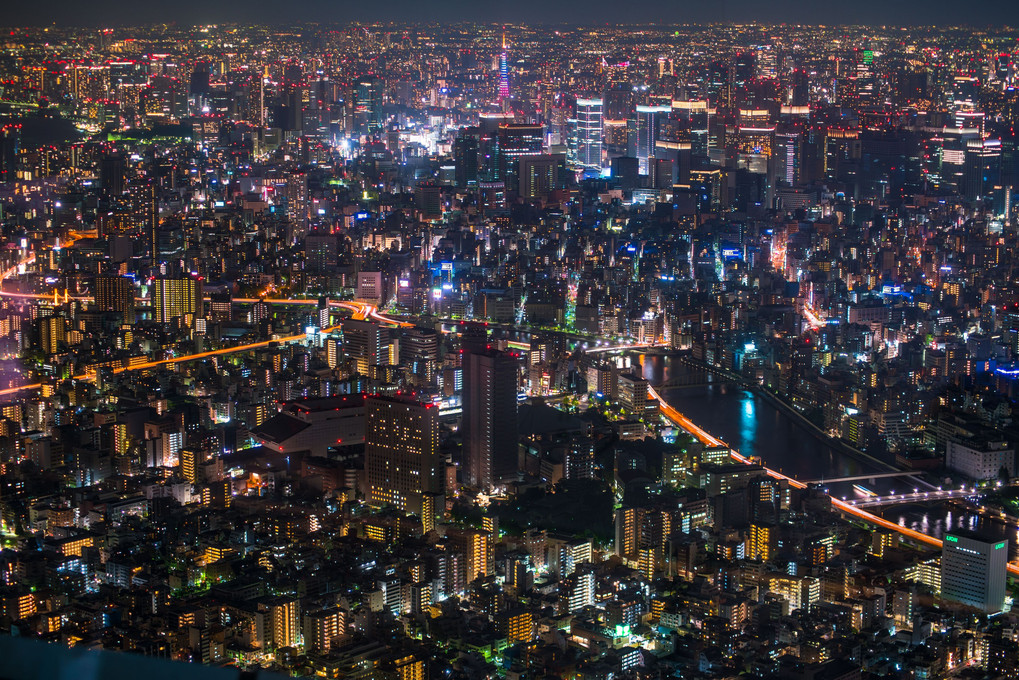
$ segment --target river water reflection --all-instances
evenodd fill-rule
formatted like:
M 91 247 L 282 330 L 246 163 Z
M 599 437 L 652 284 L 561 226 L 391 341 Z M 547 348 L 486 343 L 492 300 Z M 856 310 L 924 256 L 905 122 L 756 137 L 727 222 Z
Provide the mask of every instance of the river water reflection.
M 804 481 L 831 479 L 884 471 L 876 464 L 855 458 L 826 444 L 812 432 L 754 393 L 709 375 L 709 384 L 665 390 L 662 395 L 669 403 L 711 434 L 720 438 L 745 456 L 758 456 L 767 466 Z M 888 507 L 878 513 L 892 521 L 940 538 L 948 528 L 978 529 L 994 535 L 1011 539 L 1013 558 L 1019 546 L 1016 529 L 996 521 L 989 522 L 972 513 L 938 503 Z M 654 385 L 688 374 L 689 368 L 674 357 L 644 354 L 641 358 L 643 376 Z M 901 493 L 907 491 L 908 480 L 891 478 L 859 482 L 880 495 L 892 494 L 898 485 Z M 850 497 L 854 495 L 851 482 L 831 486 L 832 494 Z

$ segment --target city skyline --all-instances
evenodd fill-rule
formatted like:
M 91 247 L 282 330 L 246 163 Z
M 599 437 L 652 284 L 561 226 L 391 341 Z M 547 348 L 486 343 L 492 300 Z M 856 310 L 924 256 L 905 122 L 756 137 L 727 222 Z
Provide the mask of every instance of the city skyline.
M 449 4 L 419 9 L 432 23 L 403 23 L 191 23 L 20 28 L 0 35 L 0 642 L 10 680 L 100 667 L 103 677 L 326 677 L 344 680 L 787 680 L 1007 680 L 1019 676 L 1019 193 L 1019 29 L 768 24 L 524 24 L 530 5 L 470 8 Z M 731 3 L 697 9 L 725 13 L 809 11 L 795 2 L 772 7 Z M 546 21 L 570 12 L 592 23 L 606 10 L 597 4 L 540 8 Z M 442 24 L 443 14 L 476 12 L 489 22 Z M 871 7 L 845 5 L 835 9 L 864 21 Z M 93 19 L 114 17 L 103 6 L 82 8 Z M 189 4 L 156 8 L 190 16 Z M 295 4 L 287 21 L 317 6 Z

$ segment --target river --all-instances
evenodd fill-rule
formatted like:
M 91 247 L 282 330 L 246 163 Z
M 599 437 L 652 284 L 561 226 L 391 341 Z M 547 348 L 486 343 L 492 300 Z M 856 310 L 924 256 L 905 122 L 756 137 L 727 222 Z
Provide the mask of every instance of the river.
M 802 481 L 829 479 L 888 471 L 871 462 L 856 459 L 849 454 L 826 444 L 811 431 L 761 397 L 708 373 L 708 384 L 666 390 L 661 394 L 665 400 L 711 434 L 725 441 L 744 456 L 757 456 L 768 466 Z M 890 520 L 940 539 L 948 528 L 979 530 L 1010 539 L 1014 558 L 1019 547 L 1015 528 L 940 503 L 929 503 L 870 509 Z M 688 366 L 672 357 L 660 355 L 641 356 L 643 375 L 653 386 L 688 372 Z M 884 478 L 858 482 L 881 495 L 908 491 L 913 483 L 903 478 Z M 851 497 L 857 494 L 849 482 L 830 485 L 832 495 Z

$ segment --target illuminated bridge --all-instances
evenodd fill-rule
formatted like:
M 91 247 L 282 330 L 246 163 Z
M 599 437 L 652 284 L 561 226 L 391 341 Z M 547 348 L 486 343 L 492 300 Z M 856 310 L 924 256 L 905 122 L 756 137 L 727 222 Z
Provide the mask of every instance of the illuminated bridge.
M 844 501 L 855 507 L 871 507 L 953 499 L 965 499 L 975 503 L 980 497 L 973 490 L 957 489 L 915 492 L 903 494 L 892 494 L 884 496 L 870 496 Z
M 804 482 L 808 484 L 832 484 L 842 482 L 848 482 L 870 480 L 885 478 L 895 478 L 899 477 L 906 478 L 916 477 L 918 473 L 903 471 L 895 472 L 877 473 L 835 478 L 815 480 Z
M 847 501 L 829 496 L 833 509 L 870 524 L 896 532 L 918 543 L 940 549 L 943 543 L 940 539 L 890 521 L 876 515 Z M 708 433 L 662 399 L 657 391 L 652 386 L 649 390 L 649 396 L 658 400 L 660 413 L 667 419 L 684 429 L 703 443 L 710 446 L 727 446 L 723 441 Z M 794 488 L 806 488 L 807 484 L 775 470 L 765 467 L 766 473 L 773 478 L 785 480 Z M 750 459 L 730 449 L 730 456 L 735 460 L 742 463 L 751 463 Z M 1008 563 L 1008 572 L 1014 575 L 1019 575 L 1019 564 Z

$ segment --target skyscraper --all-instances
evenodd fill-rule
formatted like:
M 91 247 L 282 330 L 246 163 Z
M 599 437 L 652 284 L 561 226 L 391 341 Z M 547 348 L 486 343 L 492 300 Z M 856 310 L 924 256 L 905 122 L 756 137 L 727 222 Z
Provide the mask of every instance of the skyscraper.
M 369 502 L 375 505 L 391 505 L 413 513 L 422 513 L 423 495 L 438 493 L 442 490 L 442 474 L 438 450 L 439 439 L 438 408 L 412 400 L 380 396 L 366 398 L 365 465 L 369 489 Z
M 515 474 L 518 466 L 517 384 L 517 360 L 510 354 L 487 348 L 483 351 L 465 352 L 463 359 L 463 415 L 464 477 L 467 484 L 484 489 L 491 489 L 500 481 Z
M 650 160 L 655 157 L 656 146 L 659 126 L 662 120 L 671 113 L 671 106 L 648 106 L 638 105 L 635 110 L 634 119 L 634 145 L 633 154 L 638 160 L 640 174 L 647 175 L 650 171 Z
M 603 110 L 604 104 L 602 98 L 577 98 L 577 161 L 579 166 L 585 174 L 596 175 L 600 174 L 602 169 L 603 124 Z
M 98 276 L 95 280 L 95 289 L 94 293 L 96 306 L 101 311 L 117 312 L 123 314 L 123 322 L 127 324 L 133 324 L 136 320 L 133 281 L 127 277 L 115 276 Z
M 124 191 L 125 160 L 120 154 L 112 154 L 101 157 L 100 166 L 100 184 L 105 195 L 111 197 L 118 197 L 122 195 Z
M 132 194 L 136 219 L 139 225 L 143 226 L 149 240 L 150 255 L 151 261 L 154 265 L 160 262 L 158 229 L 160 225 L 159 214 L 159 203 L 158 186 L 155 180 L 151 179 L 132 187 Z
M 1002 157 L 1001 141 L 997 139 L 976 139 L 967 141 L 964 165 L 964 177 L 962 191 L 971 200 L 988 197 L 992 192 L 994 186 L 999 183 Z
M 941 564 L 942 572 L 942 598 L 947 601 L 969 606 L 988 614 L 1000 612 L 1004 604 L 1008 555 L 1008 540 L 994 540 L 977 533 L 961 530 L 957 530 L 946 535 L 944 539 Z
M 14 182 L 17 178 L 18 162 L 21 140 L 21 124 L 10 124 L 0 127 L 0 182 Z
M 192 317 L 201 316 L 203 307 L 202 294 L 203 287 L 200 279 L 189 277 L 155 278 L 150 285 L 153 314 L 153 319 L 158 323 L 167 323 L 176 318 L 183 319 L 186 325 L 190 325 Z
M 788 131 L 775 134 L 775 180 L 785 185 L 796 186 L 800 180 L 801 169 L 802 137 L 798 131 Z
M 383 126 L 383 81 L 376 76 L 368 76 L 359 80 L 356 85 L 356 111 L 364 116 L 369 133 L 379 132 Z
M 453 146 L 456 184 L 458 188 L 476 187 L 478 182 L 479 168 L 479 139 L 480 133 L 478 128 L 465 128 L 459 132 Z
M 371 366 L 385 366 L 397 363 L 399 352 L 399 343 L 394 340 L 392 330 L 374 322 L 348 319 L 343 322 L 342 327 L 345 353 L 355 360 L 355 368 L 361 375 L 368 375 Z
M 522 124 L 505 124 L 499 126 L 496 151 L 497 157 L 495 165 L 497 174 L 493 179 L 504 181 L 508 191 L 517 191 L 519 187 L 519 171 L 520 159 L 527 156 L 536 156 L 542 154 L 544 129 L 542 125 Z

